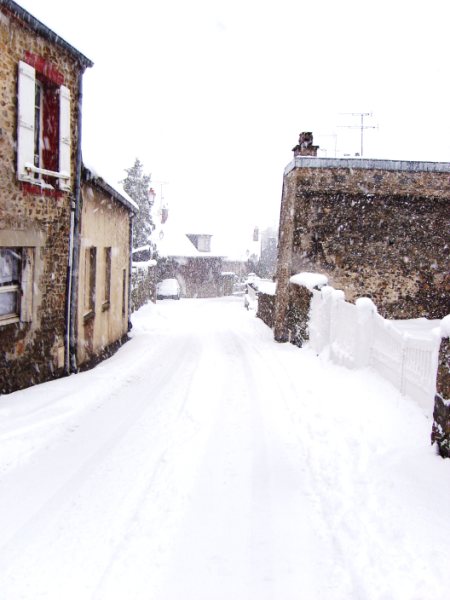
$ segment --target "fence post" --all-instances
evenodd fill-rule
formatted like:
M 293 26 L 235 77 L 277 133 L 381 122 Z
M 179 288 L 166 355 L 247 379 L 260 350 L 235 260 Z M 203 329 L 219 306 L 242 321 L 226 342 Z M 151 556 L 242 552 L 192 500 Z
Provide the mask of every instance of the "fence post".
M 374 314 L 378 311 L 375 305 L 370 298 L 363 297 L 356 300 L 357 316 L 357 336 L 356 347 L 355 366 L 358 368 L 364 367 L 369 365 L 371 352 L 373 341 L 373 322 Z
M 322 346 L 321 350 L 331 343 L 331 331 L 332 315 L 333 295 L 336 291 L 330 286 L 325 286 L 320 290 L 322 305 L 324 308 L 324 325 Z
M 337 338 L 337 324 L 340 318 L 339 312 L 340 312 L 339 308 L 341 303 L 345 302 L 345 293 L 341 290 L 334 290 L 331 296 L 330 321 L 330 336 L 329 340 L 330 348 L 330 354 L 333 360 L 339 363 L 339 359 L 336 358 L 336 353 L 334 350 L 334 344 Z
M 406 359 L 406 355 L 409 335 L 403 332 L 402 338 L 401 353 L 400 362 L 401 360 L 400 369 L 400 381 L 399 388 L 401 393 L 404 394 L 405 392 L 405 379 Z

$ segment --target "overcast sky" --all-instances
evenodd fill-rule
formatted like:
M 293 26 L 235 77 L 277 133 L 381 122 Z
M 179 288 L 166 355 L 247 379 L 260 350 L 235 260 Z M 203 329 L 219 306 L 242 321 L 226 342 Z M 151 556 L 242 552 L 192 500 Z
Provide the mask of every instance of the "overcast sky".
M 188 219 L 188 228 L 225 230 L 236 236 L 240 230 L 277 224 L 284 168 L 289 162 L 300 131 L 312 131 L 323 155 L 334 156 L 335 152 L 353 154 L 360 151 L 360 131 L 337 126 L 359 124 L 359 118 L 346 113 L 372 112 L 365 124 L 379 128 L 364 130 L 364 153 L 365 157 L 441 161 L 450 160 L 449 69 L 448 1 L 440 0 L 417 1 L 289 0 L 121 0 L 18 0 L 20 4 L 95 62 L 84 77 L 84 155 L 111 179 L 119 180 L 137 156 L 152 175 L 157 193 L 162 190 L 173 214 Z

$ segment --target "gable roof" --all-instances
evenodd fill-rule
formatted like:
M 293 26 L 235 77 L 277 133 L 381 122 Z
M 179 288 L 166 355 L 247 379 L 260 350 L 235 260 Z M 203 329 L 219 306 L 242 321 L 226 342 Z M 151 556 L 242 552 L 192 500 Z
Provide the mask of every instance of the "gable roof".
M 163 257 L 184 257 L 188 258 L 199 257 L 206 254 L 198 251 L 194 244 L 189 239 L 186 234 L 172 226 L 166 226 L 161 229 L 155 240 L 157 245 L 159 255 Z
M 31 29 L 45 38 L 69 52 L 79 63 L 83 68 L 92 67 L 94 63 L 70 44 L 24 9 L 12 0 L 0 0 L 0 6 L 3 6 L 8 9 L 11 13 L 19 18 L 27 24 Z
M 88 168 L 83 163 L 82 174 L 82 181 L 84 182 L 91 183 L 99 188 L 108 194 L 134 214 L 139 213 L 139 208 L 135 201 L 122 189 L 117 186 L 114 186 L 98 174 L 93 168 Z

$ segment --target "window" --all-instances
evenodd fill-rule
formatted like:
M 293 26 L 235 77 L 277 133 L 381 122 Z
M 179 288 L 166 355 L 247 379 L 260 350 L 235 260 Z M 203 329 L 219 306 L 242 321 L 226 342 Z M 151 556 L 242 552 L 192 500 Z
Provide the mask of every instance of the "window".
M 122 272 L 122 317 L 126 317 L 126 312 L 127 292 L 127 278 L 126 269 L 123 269 Z
M 63 77 L 54 67 L 42 59 L 30 54 L 29 59 L 30 63 L 19 61 L 18 84 L 17 164 L 17 175 L 19 180 L 37 184 L 45 188 L 58 188 L 66 191 L 70 190 L 70 90 L 62 84 Z
M 2 248 L 0 251 L 0 319 L 9 321 L 14 320 L 18 320 L 20 312 L 20 288 L 21 266 L 22 261 L 21 250 L 16 248 Z
M 34 143 L 34 166 L 40 168 L 43 166 L 42 157 L 43 141 L 42 137 L 43 125 L 43 89 L 42 84 L 38 81 L 36 81 L 35 88 L 35 106 L 34 108 L 35 114 Z M 39 178 L 39 173 L 34 173 L 35 178 Z
M 33 264 L 34 253 L 32 248 L 1 247 L 0 250 L 0 325 L 16 322 L 20 320 L 24 322 L 31 321 L 32 314 Z
M 84 307 L 85 312 L 84 317 L 85 321 L 91 318 L 95 315 L 95 299 L 96 267 L 96 247 L 90 247 L 85 249 L 85 284 Z
M 103 310 L 107 310 L 110 306 L 111 292 L 111 247 L 105 247 L 104 250 L 104 266 L 105 270 L 104 293 L 104 300 L 102 306 Z

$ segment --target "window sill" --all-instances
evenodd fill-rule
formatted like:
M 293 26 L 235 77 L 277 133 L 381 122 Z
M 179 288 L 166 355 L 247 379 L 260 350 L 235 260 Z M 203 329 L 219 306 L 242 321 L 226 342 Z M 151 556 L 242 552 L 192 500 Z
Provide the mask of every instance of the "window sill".
M 19 316 L 17 315 L 5 315 L 0 317 L 0 327 L 6 325 L 19 322 Z
M 110 301 L 104 301 L 102 305 L 102 311 L 104 312 L 108 310 L 109 310 L 110 306 Z
M 85 324 L 89 322 L 94 319 L 95 315 L 95 311 L 91 310 L 83 315 L 83 323 Z

